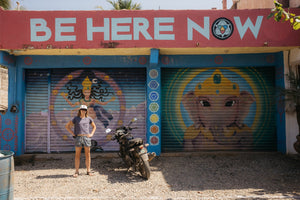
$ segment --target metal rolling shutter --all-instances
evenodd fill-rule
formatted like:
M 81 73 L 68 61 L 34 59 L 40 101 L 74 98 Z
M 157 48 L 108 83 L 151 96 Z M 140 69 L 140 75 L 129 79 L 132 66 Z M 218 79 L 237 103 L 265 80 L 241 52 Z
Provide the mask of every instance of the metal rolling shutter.
M 52 71 L 51 90 L 51 100 L 50 104 L 51 110 L 51 151 L 57 152 L 64 151 L 74 151 L 73 137 L 65 130 L 66 123 L 72 119 L 76 114 L 80 104 L 86 104 L 89 108 L 89 114 L 94 120 L 97 127 L 96 133 L 92 139 L 96 140 L 102 147 L 106 151 L 114 151 L 119 149 L 118 145 L 116 141 L 110 141 L 110 135 L 106 135 L 105 130 L 107 128 L 114 129 L 124 122 L 126 125 L 134 116 L 139 120 L 133 125 L 139 129 L 133 130 L 133 136 L 146 139 L 145 122 L 145 92 L 146 73 L 145 69 L 134 69 L 130 70 L 117 68 L 111 69 L 86 69 L 82 70 L 56 69 Z M 83 94 L 88 90 L 93 91 L 92 97 L 87 100 L 83 100 L 85 96 Z M 92 102 L 97 100 L 97 104 Z
M 48 70 L 27 70 L 26 73 L 26 119 L 25 123 L 26 129 L 25 127 L 26 132 L 25 143 L 25 150 L 27 153 L 34 152 L 47 152 L 48 142 L 48 110 L 47 112 L 48 106 L 48 79 L 49 75 Z
M 61 152 L 74 151 L 74 141 L 70 134 L 66 131 L 65 127 L 66 123 L 76 115 L 79 104 L 84 103 L 90 105 L 90 116 L 94 119 L 97 129 L 93 139 L 97 141 L 105 151 L 114 151 L 119 149 L 117 142 L 108 140 L 112 137 L 104 132 L 106 128 L 114 129 L 121 124 L 126 124 L 134 117 L 138 119 L 133 126 L 137 128 L 132 131 L 134 137 L 139 137 L 146 140 L 145 119 L 145 115 L 146 111 L 145 104 L 146 89 L 145 85 L 146 79 L 146 69 L 134 69 L 130 70 L 113 68 L 115 69 L 89 69 L 79 70 L 63 69 L 43 70 L 26 70 L 26 152 Z M 98 103 L 91 104 L 91 101 L 87 101 L 79 100 L 84 98 L 82 90 L 85 87 L 93 88 L 93 97 L 90 99 L 97 99 Z M 80 103 L 72 108 L 71 104 L 75 104 Z
M 247 68 L 231 68 L 167 69 L 162 69 L 162 105 L 163 109 L 162 113 L 162 151 L 190 151 L 213 150 L 276 150 L 276 134 L 274 85 L 274 68 L 270 67 L 251 67 Z

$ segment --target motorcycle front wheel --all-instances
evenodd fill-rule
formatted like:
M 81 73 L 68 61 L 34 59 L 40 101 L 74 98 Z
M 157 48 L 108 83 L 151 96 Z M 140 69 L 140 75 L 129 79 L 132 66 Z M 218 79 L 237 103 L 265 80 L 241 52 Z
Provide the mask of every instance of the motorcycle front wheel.
M 148 180 L 150 177 L 150 168 L 149 161 L 142 157 L 138 158 L 140 159 L 139 164 L 139 169 L 138 169 L 142 176 L 144 178 Z

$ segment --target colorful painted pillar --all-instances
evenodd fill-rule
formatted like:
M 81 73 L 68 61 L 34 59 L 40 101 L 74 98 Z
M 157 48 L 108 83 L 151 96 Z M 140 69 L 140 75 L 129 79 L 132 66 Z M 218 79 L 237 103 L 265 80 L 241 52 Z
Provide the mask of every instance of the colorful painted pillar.
M 158 155 L 162 154 L 161 153 L 161 71 L 158 65 L 159 55 L 159 49 L 151 49 L 150 62 L 149 66 L 147 69 L 147 140 L 150 145 L 148 149 L 150 152 L 154 152 Z

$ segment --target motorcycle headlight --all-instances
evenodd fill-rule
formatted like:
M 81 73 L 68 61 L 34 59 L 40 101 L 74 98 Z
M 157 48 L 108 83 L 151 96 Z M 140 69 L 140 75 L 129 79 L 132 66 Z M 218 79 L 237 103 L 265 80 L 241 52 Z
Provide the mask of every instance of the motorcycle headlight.
M 117 136 L 120 136 L 124 134 L 124 131 L 122 130 L 118 130 L 117 132 Z

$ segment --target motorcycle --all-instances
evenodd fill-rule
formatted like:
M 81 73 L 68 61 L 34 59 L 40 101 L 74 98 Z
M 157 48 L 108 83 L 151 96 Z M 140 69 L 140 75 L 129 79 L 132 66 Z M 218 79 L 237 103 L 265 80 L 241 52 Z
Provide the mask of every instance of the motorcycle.
M 103 149 L 99 144 L 98 146 L 98 142 L 95 140 L 91 140 L 91 152 L 102 152 L 103 150 Z
M 140 138 L 134 138 L 131 133 L 131 129 L 135 129 L 130 125 L 138 119 L 135 118 L 131 120 L 127 126 L 123 126 L 117 127 L 114 132 L 110 129 L 107 129 L 106 132 L 108 134 L 113 134 L 113 136 L 110 140 L 116 140 L 119 144 L 119 150 L 118 154 L 122 159 L 128 168 L 128 170 L 131 166 L 136 172 L 138 170 L 143 178 L 148 179 L 150 178 L 150 167 L 149 162 L 157 155 L 153 152 L 154 153 L 148 153 L 147 148 L 148 144 L 144 144 L 143 140 Z

